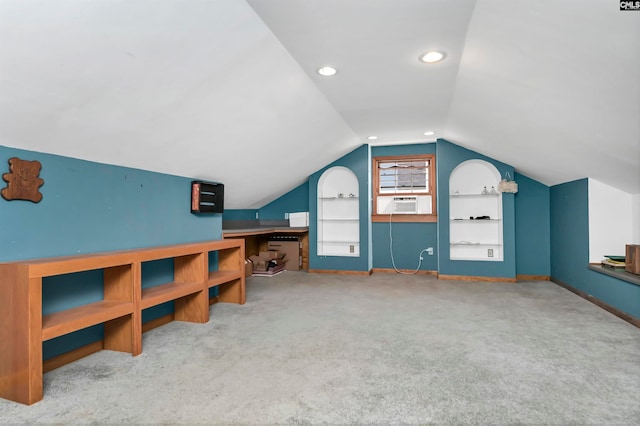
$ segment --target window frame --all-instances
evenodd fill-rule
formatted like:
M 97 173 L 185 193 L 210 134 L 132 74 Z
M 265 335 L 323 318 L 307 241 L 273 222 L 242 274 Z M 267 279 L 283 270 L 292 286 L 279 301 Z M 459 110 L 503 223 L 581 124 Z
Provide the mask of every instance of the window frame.
M 436 172 L 436 158 L 435 154 L 417 154 L 413 155 L 383 156 L 372 157 L 372 213 L 371 218 L 373 222 L 437 222 L 437 210 L 436 195 L 437 191 Z M 380 177 L 379 164 L 390 162 L 406 162 L 408 161 L 428 161 L 429 185 L 429 191 L 425 193 L 408 192 L 380 193 Z M 377 213 L 377 200 L 378 196 L 420 196 L 423 195 L 430 195 L 432 205 L 431 214 L 395 214 Z

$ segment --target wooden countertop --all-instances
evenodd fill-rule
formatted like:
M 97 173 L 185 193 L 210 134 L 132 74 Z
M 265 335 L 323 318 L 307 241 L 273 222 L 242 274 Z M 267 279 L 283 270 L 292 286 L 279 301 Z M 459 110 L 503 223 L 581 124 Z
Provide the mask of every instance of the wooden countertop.
M 279 233 L 308 233 L 308 227 L 280 227 L 261 226 L 257 227 L 249 228 L 227 229 L 222 229 L 222 238 L 229 238 L 247 236 L 268 234 Z

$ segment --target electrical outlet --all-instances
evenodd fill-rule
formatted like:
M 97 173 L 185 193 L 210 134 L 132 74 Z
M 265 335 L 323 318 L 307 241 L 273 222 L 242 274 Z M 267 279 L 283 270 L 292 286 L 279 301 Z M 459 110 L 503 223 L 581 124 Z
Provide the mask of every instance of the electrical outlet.
M 429 247 L 428 249 L 427 247 L 427 251 L 426 249 L 428 255 L 431 256 L 434 254 L 434 250 L 433 247 Z
M 256 212 L 255 214 L 255 218 L 258 219 L 259 219 L 259 212 Z
M 286 219 L 284 220 L 289 219 L 289 213 L 284 213 L 284 219 Z
M 494 250 L 492 249 L 488 249 L 488 257 L 494 257 Z
M 349 251 L 350 253 L 354 253 L 355 251 L 355 247 L 354 245 L 350 245 L 349 247 Z

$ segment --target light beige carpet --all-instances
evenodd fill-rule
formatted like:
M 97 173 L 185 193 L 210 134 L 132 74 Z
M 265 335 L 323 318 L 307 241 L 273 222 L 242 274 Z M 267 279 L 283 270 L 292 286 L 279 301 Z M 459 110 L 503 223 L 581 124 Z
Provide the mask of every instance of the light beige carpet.
M 172 323 L 144 334 L 143 353 L 137 357 L 105 350 L 45 375 L 45 399 L 30 407 L 0 399 L 0 423 L 118 423 L 212 424 L 218 423 L 271 424 L 276 423 L 553 424 L 640 424 L 640 330 L 550 282 L 522 282 L 517 284 L 438 281 L 431 277 L 379 274 L 368 277 L 287 272 L 272 278 L 249 278 L 246 305 L 217 304 L 211 307 L 211 321 L 207 324 Z

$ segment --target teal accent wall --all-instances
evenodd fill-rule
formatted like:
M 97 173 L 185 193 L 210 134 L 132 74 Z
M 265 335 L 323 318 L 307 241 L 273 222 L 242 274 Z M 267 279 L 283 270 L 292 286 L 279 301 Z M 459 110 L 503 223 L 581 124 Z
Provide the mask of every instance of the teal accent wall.
M 222 215 L 223 221 L 236 220 L 256 220 L 256 213 L 258 213 L 258 209 L 226 209 Z
M 0 174 L 8 172 L 8 159 L 12 157 L 42 162 L 40 176 L 45 182 L 40 191 L 43 195 L 42 201 L 36 204 L 21 200 L 7 201 L 0 198 L 0 262 L 45 257 L 49 257 L 221 239 L 221 214 L 196 215 L 190 214 L 190 178 L 150 172 L 0 146 Z M 103 296 L 101 270 L 43 279 L 43 310 L 45 314 L 100 300 Z M 95 326 L 44 343 L 44 355 L 46 359 L 98 340 L 102 339 L 102 326 Z M 143 286 L 171 280 L 173 271 L 171 262 L 161 261 L 143 265 Z M 144 311 L 143 319 L 148 320 L 173 311 L 172 303 Z
M 436 143 L 422 143 L 418 144 L 393 145 L 385 146 L 371 146 L 371 157 L 390 156 L 410 155 L 423 154 L 436 154 Z
M 437 271 L 437 223 L 412 223 L 396 222 L 391 224 L 391 228 L 393 239 L 393 257 L 396 268 L 401 269 L 416 270 L 420 266 L 419 270 L 430 271 Z M 383 223 L 377 222 L 372 224 L 373 260 L 373 268 L 393 269 L 394 265 L 391 258 L 390 235 L 390 226 L 389 222 Z M 420 252 L 429 247 L 433 247 L 434 255 L 423 254 L 423 260 L 420 265 L 419 259 Z
M 550 265 L 551 258 L 550 227 L 550 192 L 549 187 L 516 172 L 515 179 L 518 184 L 518 191 L 515 195 L 516 259 L 516 274 L 551 276 Z
M 369 238 L 370 221 L 368 204 L 369 200 L 369 165 L 370 157 L 368 145 L 363 145 L 311 175 L 309 179 L 309 210 L 310 214 L 309 241 L 309 269 L 330 270 L 366 271 L 371 269 L 371 260 Z M 359 185 L 360 243 L 360 256 L 356 257 L 328 256 L 318 256 L 317 249 L 317 191 L 318 181 L 324 171 L 333 166 L 343 166 L 350 169 L 357 177 Z
M 571 285 L 578 283 L 580 289 L 584 291 L 593 289 L 590 285 L 578 282 L 587 275 L 589 259 L 589 226 L 588 203 L 588 179 L 583 179 L 550 187 L 551 231 L 551 276 Z
M 393 242 L 393 263 L 391 258 L 390 235 L 390 224 L 386 222 L 373 222 L 372 227 L 372 240 L 373 268 L 392 269 L 394 261 L 396 268 L 401 269 L 416 270 L 419 265 L 419 255 L 422 250 L 429 247 L 433 247 L 434 255 L 430 256 L 424 253 L 420 270 L 436 271 L 438 266 L 437 261 L 438 250 L 437 241 L 437 224 L 420 222 L 410 223 L 400 222 L 392 223 L 391 227 Z M 431 143 L 382 146 L 371 146 L 371 157 L 428 154 L 436 154 L 436 143 Z
M 509 172 L 509 176 L 515 176 L 513 167 L 472 151 L 451 143 L 443 139 L 437 139 L 436 150 L 438 197 L 438 258 L 438 270 L 441 275 L 475 276 L 509 278 L 516 278 L 515 211 L 514 194 L 502 193 L 503 217 L 503 246 L 504 252 L 503 261 L 472 261 L 450 260 L 449 251 L 450 240 L 449 235 L 449 178 L 452 171 L 462 162 L 473 159 L 478 159 L 486 161 L 494 165 L 503 177 Z
M 552 280 L 561 282 L 590 295 L 640 320 L 640 286 L 589 270 L 589 220 L 588 197 L 588 178 L 550 187 L 550 208 L 551 276 Z
M 309 212 L 309 182 L 307 181 L 270 203 L 259 209 L 259 216 L 261 220 L 285 220 L 284 213 L 299 212 Z

